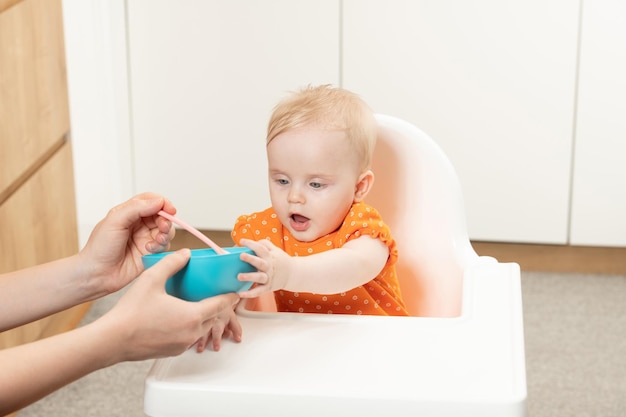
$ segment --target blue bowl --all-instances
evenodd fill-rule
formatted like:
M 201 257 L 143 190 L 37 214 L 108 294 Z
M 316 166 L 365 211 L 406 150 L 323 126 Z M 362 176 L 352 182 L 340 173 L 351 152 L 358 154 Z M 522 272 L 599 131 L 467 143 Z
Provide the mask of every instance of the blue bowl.
M 230 253 L 219 255 L 212 249 L 192 249 L 190 259 L 187 265 L 166 281 L 166 293 L 188 301 L 197 301 L 220 294 L 244 291 L 250 288 L 253 283 L 240 281 L 236 277 L 240 273 L 257 271 L 253 266 L 240 260 L 240 253 L 245 252 L 255 254 L 251 250 L 245 247 L 223 248 Z M 154 265 L 161 259 L 172 252 L 166 252 L 155 254 L 149 254 L 142 257 L 143 264 L 146 269 Z

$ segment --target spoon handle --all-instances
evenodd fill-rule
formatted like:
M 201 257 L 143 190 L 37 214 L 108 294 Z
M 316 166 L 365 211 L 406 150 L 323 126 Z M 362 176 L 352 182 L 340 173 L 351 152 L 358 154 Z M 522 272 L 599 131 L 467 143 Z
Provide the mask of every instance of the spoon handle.
M 216 253 L 221 254 L 226 254 L 230 252 L 228 252 L 215 243 L 209 238 L 198 230 L 191 226 L 185 222 L 174 216 L 161 210 L 157 214 L 167 219 L 180 226 L 199 239 L 209 246 L 210 248 L 214 249 Z

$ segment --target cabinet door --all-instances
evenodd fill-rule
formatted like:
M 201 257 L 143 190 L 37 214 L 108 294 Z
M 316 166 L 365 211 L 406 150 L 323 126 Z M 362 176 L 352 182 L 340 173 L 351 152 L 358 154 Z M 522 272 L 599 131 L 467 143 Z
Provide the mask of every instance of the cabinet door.
M 76 216 L 71 145 L 65 139 L 69 126 L 61 4 L 61 0 L 0 1 L 0 273 L 24 268 L 74 254 L 77 250 Z M 76 325 L 87 309 L 86 304 L 33 323 L 0 333 L 0 349 L 28 342 L 66 330 Z
M 76 214 L 73 183 L 71 146 L 69 141 L 23 185 L 7 200 L 0 207 L 0 273 L 17 270 L 72 255 L 77 252 Z M 87 309 L 87 305 L 83 305 L 18 328 L 0 333 L 0 349 L 36 340 L 44 335 L 49 335 L 62 330 L 67 330 L 77 324 Z
M 270 0 L 156 1 L 128 1 L 129 56 L 136 187 L 136 191 L 154 190 L 169 197 L 177 207 L 180 216 L 196 227 L 230 231 L 238 215 L 269 207 L 265 149 L 266 125 L 273 106 L 286 92 L 310 83 L 339 83 L 339 0 Z
M 61 0 L 23 0 L 3 10 L 0 3 L 0 202 L 4 199 L 12 187 L 30 166 L 46 156 L 47 151 L 66 133 L 69 125 L 68 104 L 61 8 Z
M 581 36 L 580 68 L 576 128 L 576 151 L 574 165 L 571 243 L 578 245 L 626 246 L 626 46 L 626 5 L 623 1 L 611 0 L 595 0 L 584 3 Z
M 470 237 L 475 240 L 559 243 L 567 243 L 577 40 L 579 3 L 563 0 L 441 2 L 406 0 L 343 0 L 343 85 L 362 95 L 376 111 L 404 118 L 426 131 L 443 147 L 457 169 L 463 188 Z

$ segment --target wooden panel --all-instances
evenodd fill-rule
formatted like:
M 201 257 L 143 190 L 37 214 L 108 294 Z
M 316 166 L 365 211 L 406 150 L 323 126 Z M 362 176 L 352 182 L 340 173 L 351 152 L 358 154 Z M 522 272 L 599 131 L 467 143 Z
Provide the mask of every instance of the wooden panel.
M 36 160 L 40 157 L 60 138 L 69 130 L 69 118 L 62 17 L 61 0 L 25 0 L 9 7 L 0 14 L 0 191 L 4 190 Z M 10 2 L 3 2 L 2 6 L 8 6 Z
M 0 273 L 19 269 L 46 262 L 76 253 L 78 249 L 75 200 L 73 189 L 73 177 L 71 144 L 68 142 L 34 175 L 0 207 L 0 263 Z M 85 311 L 83 306 L 0 334 L 0 348 L 6 347 L 34 340 L 47 333 L 47 327 L 51 326 L 58 330 L 66 330 L 76 324 Z
M 0 253 L 0 273 L 19 269 L 38 264 L 76 253 L 77 249 L 76 224 L 76 207 L 74 195 L 71 142 L 67 142 L 41 169 L 0 207 Z
M 1 13 L 7 9 L 22 1 L 23 0 L 0 0 L 0 13 Z
M 618 275 L 626 275 L 626 248 L 559 245 L 540 245 L 486 242 L 473 242 L 472 244 L 478 255 L 491 256 L 502 262 L 517 262 L 523 271 L 531 271 L 565 273 L 580 273 Z
M 71 144 L 64 139 L 69 129 L 69 120 L 61 0 L 0 0 L 0 231 L 0 273 L 32 266 L 76 253 L 78 249 L 72 156 Z M 0 349 L 35 340 L 75 327 L 87 311 L 89 304 L 85 304 L 61 313 L 0 334 Z
M 208 247 L 202 241 L 185 230 L 177 228 L 175 237 L 171 243 L 171 247 L 170 250 L 174 251 L 183 248 L 191 248 L 189 249 L 204 248 Z M 231 231 L 218 230 L 203 230 L 202 232 L 220 246 L 227 248 L 226 247 L 234 246 L 234 243 L 230 235 Z

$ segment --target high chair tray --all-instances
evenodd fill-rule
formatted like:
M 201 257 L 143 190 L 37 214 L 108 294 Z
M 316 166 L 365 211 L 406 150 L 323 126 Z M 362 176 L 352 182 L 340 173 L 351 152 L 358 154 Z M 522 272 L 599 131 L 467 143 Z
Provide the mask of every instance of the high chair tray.
M 479 262 L 465 271 L 463 313 L 459 318 L 436 318 L 327 315 L 257 312 L 238 309 L 244 331 L 240 345 L 225 339 L 219 352 L 207 351 L 200 355 L 192 349 L 177 357 L 156 360 L 146 379 L 144 410 L 151 417 L 231 416 L 259 415 L 279 416 L 431 416 L 463 416 L 500 417 L 525 415 L 526 388 L 522 313 L 519 266 L 514 264 Z

